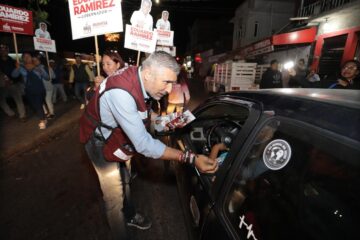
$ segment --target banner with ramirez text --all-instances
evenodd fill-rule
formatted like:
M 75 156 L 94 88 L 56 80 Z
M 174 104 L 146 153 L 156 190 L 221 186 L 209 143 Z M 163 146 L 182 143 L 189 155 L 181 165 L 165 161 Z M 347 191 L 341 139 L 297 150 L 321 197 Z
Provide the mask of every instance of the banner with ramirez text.
M 157 39 L 157 35 L 155 31 L 150 31 L 136 27 L 130 25 L 126 25 L 125 40 L 125 42 L 124 47 L 130 49 L 148 53 L 151 53 L 155 51 L 156 43 Z
M 157 32 L 157 45 L 164 46 L 173 46 L 174 32 L 175 31 L 169 31 L 157 29 L 154 30 Z
M 69 8 L 71 21 L 72 31 L 72 36 L 73 40 L 78 39 L 89 37 L 97 35 L 101 35 L 106 33 L 121 32 L 123 31 L 122 13 L 120 0 L 91 0 L 93 1 L 85 0 L 68 0 L 69 4 Z
M 33 35 L 33 23 L 32 12 L 24 9 L 16 8 L 11 6 L 0 4 L 0 31 L 3 32 L 9 32 L 13 33 L 29 35 Z
M 44 51 L 56 53 L 56 48 L 55 41 L 50 39 L 43 38 L 33 37 L 34 42 L 34 46 L 35 50 L 42 51 Z

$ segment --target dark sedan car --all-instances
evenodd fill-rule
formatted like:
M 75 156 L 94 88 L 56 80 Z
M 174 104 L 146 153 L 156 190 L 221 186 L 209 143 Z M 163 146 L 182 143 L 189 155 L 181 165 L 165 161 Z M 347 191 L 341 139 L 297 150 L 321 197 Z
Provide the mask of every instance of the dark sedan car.
M 202 174 L 189 166 L 179 164 L 175 166 L 179 190 L 189 231 L 190 239 L 272 239 L 276 240 L 287 239 L 357 239 L 360 222 L 360 91 L 283 89 L 276 90 L 227 93 L 211 98 L 193 112 L 197 119 L 173 136 L 174 143 L 198 153 L 209 155 L 214 146 L 223 142 L 228 148 L 218 153 L 219 169 L 215 175 Z

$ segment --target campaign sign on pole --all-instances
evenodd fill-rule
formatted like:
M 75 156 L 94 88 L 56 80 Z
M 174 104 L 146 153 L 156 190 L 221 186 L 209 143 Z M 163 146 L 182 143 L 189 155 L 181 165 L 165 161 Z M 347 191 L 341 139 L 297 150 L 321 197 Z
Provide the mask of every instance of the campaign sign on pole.
M 90 1 L 86 0 L 68 0 L 69 4 L 69 8 L 71 21 L 72 31 L 72 36 L 73 40 L 78 39 L 115 32 L 122 32 L 123 30 L 122 14 L 121 5 L 121 1 L 117 0 L 94 0 Z
M 33 37 L 34 42 L 34 46 L 35 50 L 50 52 L 56 53 L 56 48 L 55 41 L 50 39 L 43 38 Z
M 176 47 L 174 46 L 172 47 L 158 46 L 156 47 L 156 51 L 163 51 L 168 53 L 172 56 L 175 57 L 176 55 Z
M 130 25 L 126 24 L 125 42 L 124 47 L 129 49 L 136 50 L 142 52 L 151 53 L 155 51 L 156 43 L 157 39 L 157 35 L 155 31 L 150 31 Z
M 33 35 L 33 25 L 32 12 L 24 9 L 16 8 L 11 6 L 0 4 L 0 31 L 3 32 L 9 32 L 13 33 L 29 35 Z
M 173 46 L 174 32 L 175 31 L 169 31 L 157 29 L 154 30 L 157 32 L 157 45 L 166 46 Z

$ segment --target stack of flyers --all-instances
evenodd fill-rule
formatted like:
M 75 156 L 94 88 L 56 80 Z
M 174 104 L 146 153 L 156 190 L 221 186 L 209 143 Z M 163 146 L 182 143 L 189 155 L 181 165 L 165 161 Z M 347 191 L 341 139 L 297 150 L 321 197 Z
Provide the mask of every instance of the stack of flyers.
M 184 112 L 177 116 L 172 120 L 165 125 L 170 129 L 181 128 L 182 128 L 194 120 L 195 120 L 195 116 L 188 110 Z
M 159 116 L 155 118 L 154 127 L 154 128 L 157 132 L 161 132 L 166 131 L 166 125 L 169 121 L 170 123 L 170 116 L 168 115 L 164 115 L 166 116 Z
M 195 119 L 195 116 L 188 110 L 182 113 L 172 113 L 164 116 L 160 116 L 156 117 L 154 127 L 157 132 L 162 132 L 166 131 L 173 130 L 176 128 L 182 128 Z

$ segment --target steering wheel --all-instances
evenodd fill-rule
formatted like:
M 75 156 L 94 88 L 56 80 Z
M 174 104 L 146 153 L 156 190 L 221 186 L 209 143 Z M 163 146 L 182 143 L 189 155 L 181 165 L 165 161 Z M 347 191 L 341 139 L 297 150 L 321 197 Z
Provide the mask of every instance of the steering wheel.
M 211 150 L 212 146 L 218 143 L 224 143 L 228 149 L 231 145 L 234 139 L 241 128 L 242 126 L 239 124 L 233 121 L 229 120 L 222 120 L 218 122 L 215 125 L 210 128 L 207 138 L 207 145 Z

